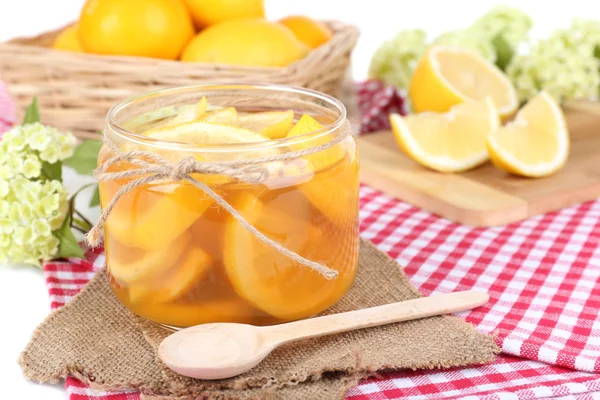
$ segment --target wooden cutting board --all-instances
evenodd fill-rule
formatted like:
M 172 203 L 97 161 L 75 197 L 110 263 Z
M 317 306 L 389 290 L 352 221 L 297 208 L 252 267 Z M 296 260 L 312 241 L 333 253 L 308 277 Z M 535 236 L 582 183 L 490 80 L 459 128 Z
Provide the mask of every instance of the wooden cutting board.
M 571 148 L 569 158 L 564 168 L 556 174 L 547 178 L 531 179 L 510 175 L 497 169 L 489 162 L 473 170 L 458 174 L 446 174 L 435 172 L 420 166 L 399 150 L 390 131 L 384 131 L 368 134 L 358 137 L 361 166 L 361 181 L 394 197 L 459 223 L 474 226 L 492 226 L 510 223 L 600 197 L 600 104 L 588 102 L 570 103 L 565 109 L 571 140 Z

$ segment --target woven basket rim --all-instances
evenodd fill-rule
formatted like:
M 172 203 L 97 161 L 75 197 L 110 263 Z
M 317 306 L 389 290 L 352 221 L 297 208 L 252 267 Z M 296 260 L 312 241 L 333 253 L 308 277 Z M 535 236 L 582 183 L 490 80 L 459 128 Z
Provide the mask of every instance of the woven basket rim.
M 64 27 L 26 38 L 14 38 L 8 42 L 0 42 L 0 74 L 9 87 L 9 91 L 23 108 L 28 104 L 33 96 L 38 96 L 43 112 L 43 120 L 64 130 L 77 132 L 79 137 L 94 138 L 103 125 L 107 111 L 117 103 L 137 93 L 147 92 L 154 88 L 191 86 L 203 83 L 273 83 L 312 89 L 335 96 L 351 64 L 351 55 L 359 35 L 358 29 L 350 24 L 334 20 L 325 22 L 334 30 L 334 35 L 328 42 L 313 50 L 304 58 L 284 67 L 254 67 L 204 63 L 196 63 L 138 57 L 85 54 L 56 50 L 50 47 L 56 36 Z
M 147 65 L 151 63 L 159 67 L 179 68 L 184 67 L 211 67 L 217 70 L 234 71 L 242 73 L 246 72 L 272 74 L 284 74 L 294 71 L 304 64 L 309 64 L 314 60 L 321 58 L 337 45 L 351 40 L 353 47 L 359 36 L 359 31 L 356 26 L 337 20 L 323 20 L 334 32 L 330 40 L 321 46 L 309 52 L 307 56 L 284 67 L 255 67 L 216 63 L 194 62 L 183 62 L 179 60 L 170 60 L 146 57 L 129 56 L 102 55 L 86 53 L 79 53 L 57 50 L 50 47 L 20 43 L 20 41 L 32 41 L 46 35 L 57 33 L 74 24 L 74 21 L 58 28 L 35 35 L 23 37 L 15 37 L 0 43 L 0 47 L 21 49 L 23 48 L 34 49 L 41 54 L 51 54 L 55 57 L 59 56 L 65 60 L 74 59 L 84 60 L 88 62 L 98 61 L 103 63 L 112 61 L 125 62 L 131 64 Z

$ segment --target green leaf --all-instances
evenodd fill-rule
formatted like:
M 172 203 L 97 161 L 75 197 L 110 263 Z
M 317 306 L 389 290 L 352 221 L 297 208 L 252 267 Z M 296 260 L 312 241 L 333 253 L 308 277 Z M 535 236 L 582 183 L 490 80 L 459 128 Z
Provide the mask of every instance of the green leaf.
M 40 113 L 38 101 L 37 97 L 34 97 L 31 104 L 26 108 L 23 124 L 27 124 L 31 123 L 40 122 Z
M 100 205 L 100 201 L 99 186 L 97 185 L 96 184 L 94 192 L 90 200 L 89 207 L 95 207 Z
M 69 199 L 69 214 L 72 214 L 75 210 L 75 200 L 78 195 L 85 190 L 93 186 L 97 186 L 97 184 L 90 183 L 83 186 L 73 193 Z
M 71 219 L 72 221 L 71 211 L 69 211 L 61 227 L 52 233 L 60 242 L 56 258 L 83 257 L 84 253 L 73 233 L 71 229 Z
M 497 58 L 496 59 L 496 64 L 503 72 L 510 62 L 512 58 L 514 53 L 514 49 L 510 45 L 502 34 L 497 34 L 492 41 L 492 45 L 493 45 L 496 51 Z
M 77 146 L 72 157 L 64 161 L 65 165 L 69 166 L 76 170 L 80 174 L 91 174 L 97 165 L 98 154 L 103 142 L 87 140 Z
M 72 231 L 73 213 L 75 212 L 74 205 L 76 196 L 85 189 L 91 187 L 92 183 L 88 185 L 85 185 L 78 189 L 70 198 L 68 203 L 69 207 L 64 221 L 60 228 L 54 231 L 53 234 L 60 242 L 58 252 L 55 258 L 84 257 L 84 251 L 80 246 Z
M 73 216 L 72 222 L 72 226 L 80 229 L 87 232 L 93 225 L 93 223 L 87 219 L 84 215 L 75 209 L 75 202 L 76 198 L 80 193 L 89 188 L 93 187 L 93 186 L 97 188 L 99 185 L 91 183 L 85 185 L 81 187 L 76 191 L 72 194 L 69 200 L 69 214 Z M 79 219 L 75 217 L 75 214 L 79 216 Z
M 52 164 L 44 161 L 42 163 L 41 175 L 47 180 L 57 180 L 62 182 L 62 162 L 58 161 Z

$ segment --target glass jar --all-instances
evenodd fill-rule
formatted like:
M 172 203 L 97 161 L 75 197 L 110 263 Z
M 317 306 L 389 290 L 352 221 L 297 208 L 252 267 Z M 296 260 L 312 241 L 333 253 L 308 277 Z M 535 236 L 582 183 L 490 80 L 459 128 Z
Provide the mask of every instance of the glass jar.
M 136 314 L 163 325 L 176 328 L 211 322 L 233 322 L 267 325 L 313 316 L 334 304 L 349 290 L 356 275 L 358 262 L 358 199 L 359 183 L 357 150 L 354 138 L 347 133 L 346 112 L 341 102 L 324 94 L 300 88 L 274 85 L 201 85 L 155 91 L 131 98 L 113 107 L 108 114 L 104 135 L 122 151 L 137 150 L 159 155 L 173 163 L 192 156 L 198 161 L 225 162 L 248 160 L 322 146 L 344 134 L 346 138 L 333 146 L 313 154 L 262 163 L 269 173 L 266 179 L 257 184 L 250 184 L 224 175 L 192 174 L 193 178 L 204 183 L 242 215 L 244 219 L 266 236 L 303 257 L 320 263 L 338 272 L 338 277 L 330 279 L 282 254 L 260 240 L 202 190 L 183 180 L 162 179 L 133 189 L 122 196 L 110 213 L 104 228 L 106 257 L 110 284 L 119 301 Z M 238 113 L 264 111 L 293 110 L 296 122 L 301 115 L 309 114 L 324 127 L 295 137 L 250 143 L 198 143 L 152 139 L 142 133 L 160 125 L 165 119 L 192 109 L 204 95 L 210 108 L 235 107 Z M 136 177 L 100 182 L 101 205 L 106 207 L 118 190 Z M 132 162 L 121 161 L 109 167 L 108 172 L 120 172 L 137 168 Z M 98 160 L 99 166 L 111 157 L 111 151 L 104 145 Z

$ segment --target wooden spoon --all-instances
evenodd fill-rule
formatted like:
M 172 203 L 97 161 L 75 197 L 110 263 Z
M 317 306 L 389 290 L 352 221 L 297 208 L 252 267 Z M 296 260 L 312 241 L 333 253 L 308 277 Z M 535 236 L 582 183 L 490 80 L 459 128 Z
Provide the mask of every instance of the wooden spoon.
M 158 351 L 159 357 L 169 368 L 178 373 L 189 377 L 208 380 L 228 378 L 244 373 L 253 368 L 278 346 L 295 341 L 398 322 L 468 310 L 484 304 L 490 299 L 487 293 L 474 291 L 465 291 L 426 297 L 359 310 L 302 320 L 278 325 L 259 327 L 245 324 L 231 323 L 214 323 L 199 325 L 181 330 L 165 338 L 160 345 Z

